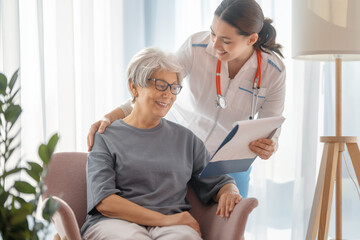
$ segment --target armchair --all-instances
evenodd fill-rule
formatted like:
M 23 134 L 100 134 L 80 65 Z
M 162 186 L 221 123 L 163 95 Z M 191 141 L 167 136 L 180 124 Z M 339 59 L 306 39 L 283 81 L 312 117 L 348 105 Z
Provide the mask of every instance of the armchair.
M 53 199 L 58 202 L 60 206 L 58 210 L 51 219 L 61 239 L 65 237 L 69 240 L 81 240 L 80 229 L 84 222 L 87 214 L 86 209 L 86 171 L 87 153 L 64 152 L 54 154 L 50 163 L 47 176 L 45 179 L 47 190 L 42 197 L 45 202 L 49 196 L 53 196 Z M 187 197 L 192 206 L 192 208 L 190 212 L 199 223 L 204 240 L 216 240 L 220 239 L 231 240 L 241 240 L 243 236 L 247 219 L 252 210 L 258 205 L 257 199 L 253 198 L 242 199 L 236 206 L 229 219 L 223 219 L 215 214 L 218 206 L 215 204 L 208 206 L 202 204 L 191 187 L 189 187 Z

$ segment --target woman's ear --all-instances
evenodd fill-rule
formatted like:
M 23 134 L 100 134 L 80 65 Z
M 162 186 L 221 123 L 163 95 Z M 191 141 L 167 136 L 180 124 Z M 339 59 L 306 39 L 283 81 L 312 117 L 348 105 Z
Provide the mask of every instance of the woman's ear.
M 251 44 L 251 46 L 255 44 L 257 42 L 258 38 L 258 34 L 256 33 L 252 33 L 249 37 L 248 42 L 249 47 Z
M 130 91 L 132 95 L 132 99 L 131 102 L 134 103 L 135 103 L 136 98 L 138 95 L 137 88 L 131 81 L 130 79 L 128 82 L 128 83 Z
M 134 98 L 138 96 L 137 88 L 129 79 L 129 88 Z

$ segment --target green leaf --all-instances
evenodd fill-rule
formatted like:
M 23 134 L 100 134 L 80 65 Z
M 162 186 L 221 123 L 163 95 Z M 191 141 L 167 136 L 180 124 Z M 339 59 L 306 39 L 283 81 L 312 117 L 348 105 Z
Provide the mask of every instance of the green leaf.
M 14 85 L 15 85 L 15 83 L 18 78 L 19 69 L 17 70 L 16 70 L 11 79 L 9 83 L 9 87 L 11 91 L 12 90 Z
M 53 135 L 50 139 L 48 143 L 48 146 L 50 153 L 51 156 L 52 154 L 53 153 L 56 146 L 59 138 L 57 133 Z
M 14 184 L 15 189 L 20 192 L 22 193 L 31 194 L 36 194 L 36 191 L 34 187 L 30 184 L 26 182 L 22 181 L 16 181 Z
M 43 170 L 43 168 L 38 164 L 34 162 L 28 162 L 28 163 L 30 166 L 32 171 L 36 172 L 37 173 L 41 173 Z
M 2 207 L 0 207 L 0 226 L 5 226 L 7 222 L 7 217 L 6 219 L 7 212 L 8 210 L 6 208 Z
M 58 209 L 59 207 L 59 203 L 54 201 L 52 197 L 50 197 L 46 203 L 45 206 L 43 210 L 43 214 L 42 214 L 44 219 L 50 222 L 51 218 Z
M 26 203 L 24 204 L 23 204 L 19 210 L 22 214 L 29 215 L 33 213 L 35 209 L 35 205 L 31 203 Z
M 6 76 L 2 73 L 0 73 L 0 94 L 5 95 L 7 86 L 7 80 Z
M 24 198 L 17 196 L 12 197 L 14 198 L 16 202 L 17 202 L 21 205 L 27 204 L 28 202 L 23 199 Z
M 10 175 L 18 172 L 26 168 L 15 168 L 7 172 L 4 172 L 3 176 L 4 178 Z
M 6 121 L 13 123 L 17 120 L 20 115 L 22 111 L 20 105 L 10 105 L 6 110 L 4 114 L 5 116 Z
M 53 153 L 59 138 L 58 135 L 59 134 L 54 134 L 50 139 L 48 143 L 48 145 L 42 144 L 41 144 L 39 148 L 38 153 L 41 159 L 44 163 L 46 166 L 50 162 L 51 156 Z
M 16 225 L 21 223 L 25 221 L 27 216 L 27 213 L 25 216 L 25 213 L 20 210 L 15 210 L 17 211 L 13 212 L 10 220 L 10 224 L 12 225 Z
M 13 94 L 11 94 L 10 98 L 5 102 L 10 104 L 11 102 L 12 104 L 14 99 L 20 91 L 20 88 L 18 88 Z
M 27 230 L 23 229 L 22 230 L 18 230 L 10 232 L 9 233 L 9 237 L 12 237 L 10 238 L 9 239 L 9 240 L 12 239 L 30 239 L 31 235 L 31 234 L 30 230 L 26 229 Z
M 32 170 L 28 169 L 26 169 L 26 171 L 30 177 L 31 176 L 36 182 L 40 182 L 40 174 Z
M 51 157 L 49 153 L 48 148 L 45 144 L 41 144 L 39 147 L 38 153 L 41 159 L 44 163 L 44 164 L 48 164 L 50 160 L 50 156 Z
M 8 192 L 2 191 L 0 194 L 0 206 L 4 206 L 4 205 L 8 198 L 9 194 Z

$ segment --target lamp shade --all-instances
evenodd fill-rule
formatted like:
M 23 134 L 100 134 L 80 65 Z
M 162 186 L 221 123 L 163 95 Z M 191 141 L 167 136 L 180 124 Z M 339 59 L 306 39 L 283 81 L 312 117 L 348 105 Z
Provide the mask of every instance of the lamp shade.
M 345 61 L 349 61 L 360 60 L 360 0 L 292 0 L 292 54 L 293 58 L 298 59 L 332 61 L 336 58 L 340 58 Z

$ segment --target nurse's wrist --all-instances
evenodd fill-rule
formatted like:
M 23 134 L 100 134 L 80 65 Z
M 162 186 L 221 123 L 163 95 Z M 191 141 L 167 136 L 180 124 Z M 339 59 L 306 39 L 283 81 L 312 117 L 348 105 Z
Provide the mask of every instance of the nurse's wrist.
M 103 117 L 101 120 L 110 124 L 112 123 L 112 122 L 109 117 L 107 117 L 106 115 L 104 116 Z

